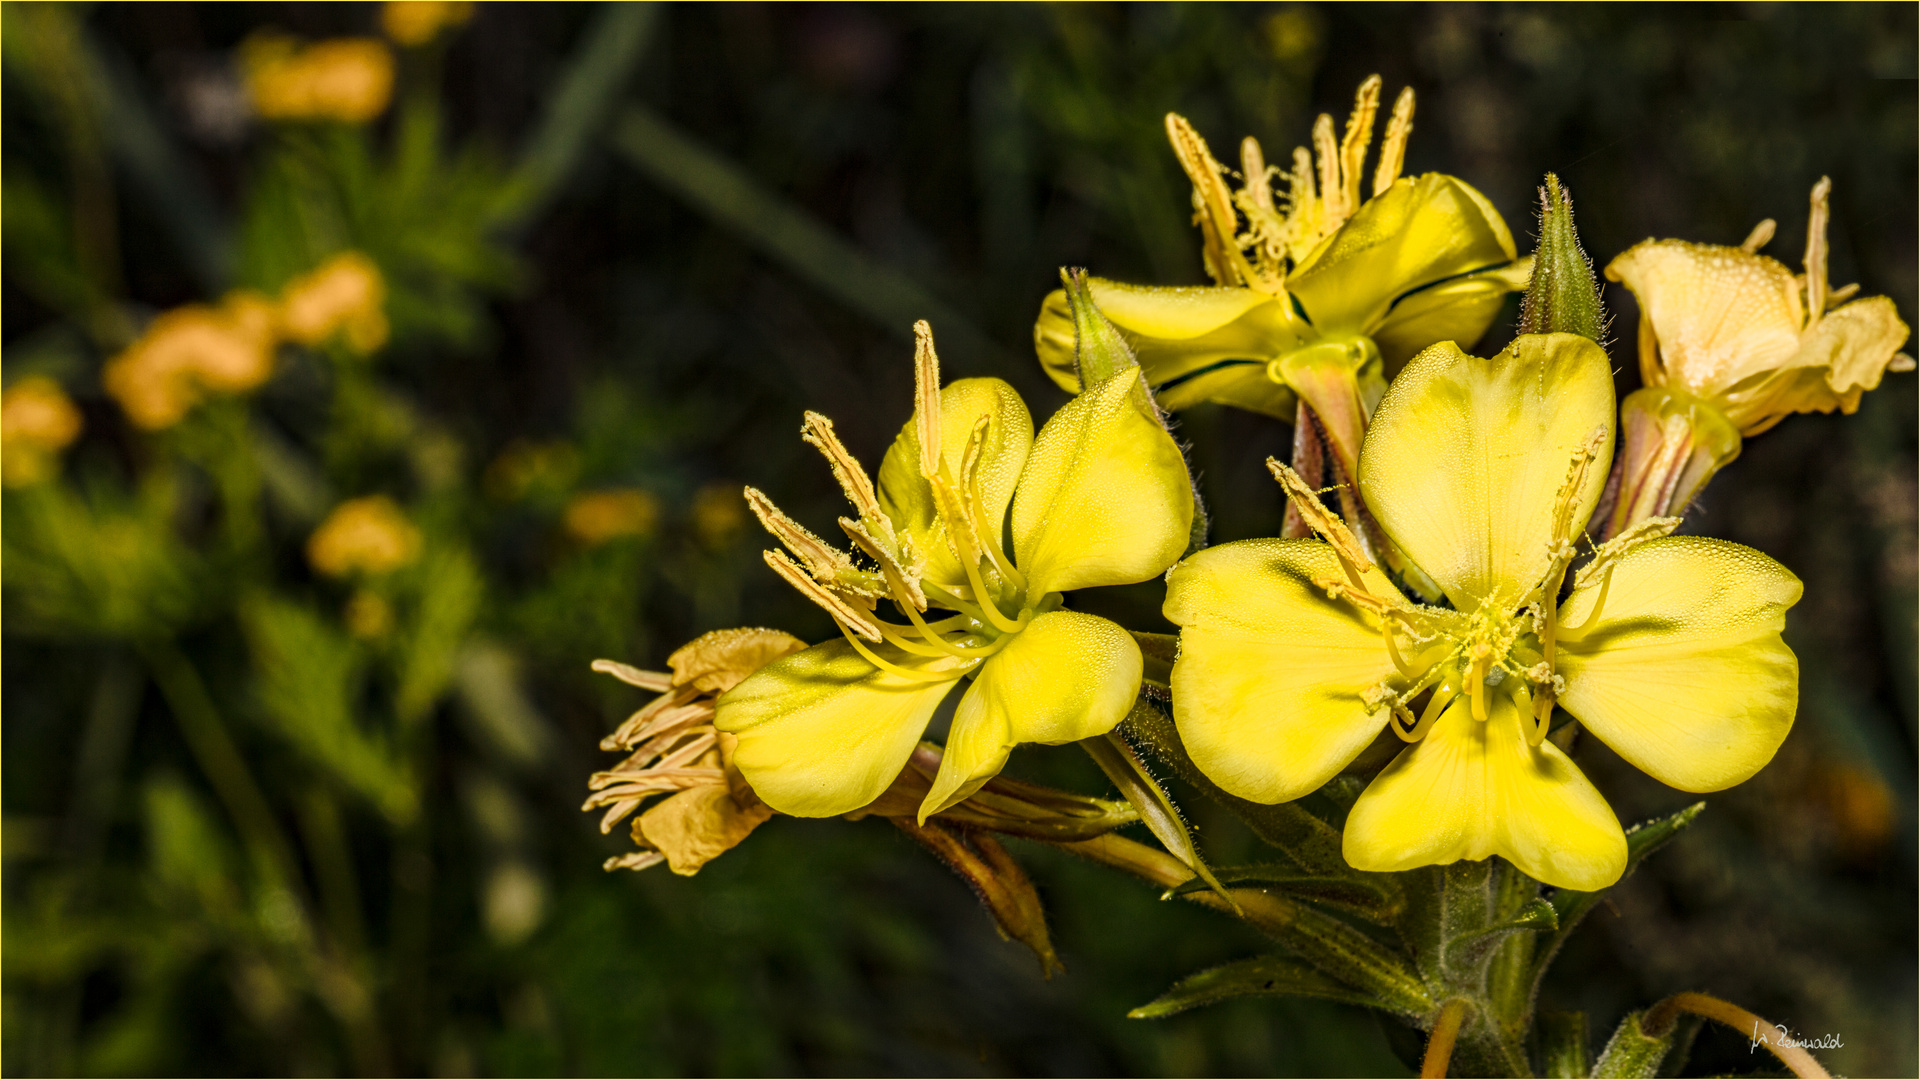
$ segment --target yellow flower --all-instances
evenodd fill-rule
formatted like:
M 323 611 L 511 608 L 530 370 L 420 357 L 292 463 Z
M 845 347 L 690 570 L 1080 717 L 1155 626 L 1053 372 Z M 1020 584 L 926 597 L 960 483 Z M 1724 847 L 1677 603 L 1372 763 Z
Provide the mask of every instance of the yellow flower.
M 734 764 L 736 737 L 714 729 L 714 698 L 769 662 L 805 648 L 804 643 L 782 632 L 760 628 L 713 631 L 679 649 L 668 659 L 672 674 L 642 671 L 607 659 L 594 662 L 593 669 L 662 695 L 637 712 L 601 743 L 602 750 L 627 752 L 629 756 L 613 769 L 595 773 L 588 783 L 593 793 L 581 809 L 607 808 L 600 825 L 603 834 L 654 796 L 670 795 L 635 818 L 630 834 L 640 850 L 605 861 L 605 869 L 643 869 L 665 861 L 676 874 L 693 875 L 710 860 L 735 846 L 774 813 L 756 795 Z
M 1683 791 L 1716 791 L 1744 781 L 1770 760 L 1793 723 L 1798 665 L 1779 632 L 1802 587 L 1788 570 L 1755 551 L 1717 539 L 1667 536 L 1677 520 L 1650 521 L 1603 546 L 1556 604 L 1579 537 L 1601 494 L 1613 448 L 1612 381 L 1606 353 L 1582 336 L 1528 335 L 1489 361 L 1442 342 L 1413 360 L 1383 398 L 1360 455 L 1360 492 L 1387 535 L 1443 589 L 1449 607 L 1413 604 L 1363 555 L 1351 535 L 1284 466 L 1272 465 L 1323 540 L 1255 540 L 1207 548 L 1171 573 L 1165 614 L 1183 629 L 1172 681 L 1177 730 L 1196 763 L 1228 792 L 1265 803 L 1297 799 L 1326 783 L 1388 727 L 1410 744 L 1362 793 L 1345 824 L 1344 851 L 1353 867 L 1380 872 L 1501 855 L 1540 882 L 1592 890 L 1615 882 L 1626 864 L 1623 831 L 1604 800 L 1546 733 L 1556 703 L 1634 766 Z
M 1622 404 L 1625 447 L 1622 488 L 1609 533 L 1651 516 L 1681 513 L 1714 472 L 1738 455 L 1743 438 L 1762 433 L 1795 412 L 1855 412 L 1863 392 L 1876 388 L 1887 371 L 1912 371 L 1915 361 L 1897 351 L 1910 335 L 1892 300 L 1880 296 L 1847 302 L 1858 286 L 1832 290 L 1827 279 L 1827 224 L 1830 181 L 1824 177 L 1813 188 L 1803 275 L 1757 252 L 1773 234 L 1773 221 L 1764 221 L 1740 248 L 1671 240 L 1646 240 L 1614 259 L 1604 272 L 1631 289 L 1640 305 L 1639 344 L 1643 387 Z
M 1175 411 L 1210 400 L 1296 421 L 1301 400 L 1314 412 L 1350 480 L 1366 422 L 1390 375 L 1421 349 L 1439 340 L 1475 343 L 1497 315 L 1506 293 L 1526 287 L 1531 260 L 1517 259 L 1513 239 L 1497 210 L 1472 186 L 1443 174 L 1400 177 L 1415 104 L 1410 87 L 1398 96 L 1368 197 L 1362 196 L 1362 172 L 1378 109 L 1381 81 L 1376 75 L 1362 84 L 1343 138 L 1336 139 L 1332 117 L 1322 114 L 1312 132 L 1316 155 L 1299 147 L 1287 172 L 1268 166 L 1255 139 L 1241 143 L 1243 190 L 1230 192 L 1221 165 L 1186 119 L 1168 114 L 1168 136 L 1194 187 L 1195 218 L 1203 233 L 1204 261 L 1215 287 L 1159 288 L 1092 279 L 1093 298 L 1133 345 L 1162 406 Z M 1063 290 L 1048 295 L 1035 328 L 1036 349 L 1047 372 L 1067 390 L 1078 390 L 1072 322 Z M 1277 202 L 1271 181 L 1286 182 Z
M 8 487 L 27 486 L 50 477 L 57 470 L 58 454 L 78 437 L 82 426 L 82 416 L 56 381 L 43 376 L 28 376 L 18 380 L 0 395 L 0 480 Z
M 710 548 L 722 548 L 731 543 L 746 523 L 744 504 L 737 487 L 720 483 L 713 483 L 704 486 L 696 493 L 690 515 L 696 536 Z
M 359 352 L 370 353 L 386 342 L 390 328 L 383 310 L 386 292 L 384 281 L 377 266 L 365 254 L 348 250 L 332 257 L 311 272 L 290 282 L 281 293 L 280 320 L 287 338 L 309 346 L 319 344 L 342 332 L 350 345 Z
M 272 304 L 255 292 L 240 290 L 230 294 L 218 308 L 193 303 L 157 317 L 137 340 L 110 361 L 103 372 L 103 384 L 132 420 L 144 429 L 155 430 L 175 425 L 210 390 L 225 393 L 243 393 L 256 387 L 272 373 L 276 338 Z
M 839 523 L 874 567 L 869 570 L 786 517 L 751 488 L 747 501 L 798 560 L 768 551 L 768 564 L 837 619 L 844 637 L 776 661 L 720 698 L 715 726 L 740 738 L 736 762 L 761 797 L 781 813 L 809 817 L 845 814 L 872 803 L 901 772 L 938 706 L 957 682 L 973 679 L 955 713 L 938 773 L 919 810 L 920 821 L 968 797 L 999 771 L 1015 744 L 1065 743 L 1103 734 L 1117 724 L 1135 699 L 1144 661 L 1131 635 L 1109 621 L 1061 607 L 1065 590 L 1143 581 L 1162 573 L 1187 547 L 1194 509 L 1190 482 L 1180 452 L 1159 419 L 1136 365 L 1127 364 L 1068 403 L 1035 435 L 1027 408 L 1010 386 L 992 378 L 963 379 L 941 389 L 930 332 L 921 322 L 916 359 L 917 409 L 886 455 L 876 487 L 818 414 L 808 413 L 802 435 L 824 452 L 860 516 Z M 892 600 L 909 624 L 883 621 L 873 611 L 881 599 Z M 924 619 L 929 607 L 954 614 Z
M 643 537 L 652 534 L 658 513 L 658 502 L 649 492 L 633 489 L 617 489 L 580 494 L 566 506 L 563 519 L 567 532 L 588 546 L 597 546 L 620 537 Z
M 419 554 L 421 535 L 391 498 L 378 494 L 349 500 L 336 507 L 309 539 L 307 551 L 310 564 L 322 574 L 341 579 L 357 574 L 380 575 L 410 564 Z
M 464 24 L 472 17 L 473 5 L 465 0 L 390 0 L 382 6 L 381 18 L 383 30 L 390 39 L 403 46 L 418 47 L 431 41 L 444 29 Z
M 390 100 L 394 78 L 393 56 L 384 42 L 369 38 L 341 38 L 304 45 L 286 36 L 268 35 L 252 39 L 241 48 L 248 95 L 256 112 L 265 119 L 298 121 L 329 120 L 358 124 L 372 120 L 384 111 Z

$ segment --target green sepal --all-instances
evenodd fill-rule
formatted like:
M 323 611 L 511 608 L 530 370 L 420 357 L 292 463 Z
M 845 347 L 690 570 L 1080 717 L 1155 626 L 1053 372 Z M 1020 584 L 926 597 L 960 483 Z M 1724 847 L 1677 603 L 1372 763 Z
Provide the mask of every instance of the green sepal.
M 1250 958 L 1203 971 L 1181 980 L 1154 1001 L 1129 1011 L 1129 1019 L 1153 1019 L 1169 1016 L 1197 1007 L 1245 996 L 1281 996 L 1317 998 L 1371 1007 L 1382 1007 L 1377 1000 L 1328 976 L 1309 965 L 1291 958 L 1271 956 Z
M 1538 1016 L 1535 1026 L 1536 1055 L 1540 1065 L 1540 1075 L 1549 1078 L 1584 1078 L 1589 1075 L 1590 1063 L 1587 1018 L 1583 1012 L 1543 1012 Z
M 1182 745 L 1167 706 L 1143 696 L 1120 725 L 1130 738 L 1147 747 L 1182 779 L 1243 821 L 1262 841 L 1284 854 L 1309 875 L 1355 877 L 1362 874 L 1349 867 L 1341 853 L 1339 832 L 1295 803 L 1259 804 L 1227 793 L 1201 772 Z M 1392 875 L 1378 875 L 1376 880 L 1391 882 Z
M 1519 334 L 1573 333 L 1603 344 L 1608 322 L 1591 262 L 1582 248 L 1574 226 L 1570 194 L 1554 174 L 1548 173 L 1540 192 L 1540 239 L 1535 253 L 1531 279 L 1524 295 L 1518 330 Z
M 1302 875 L 1291 864 L 1262 863 L 1216 869 L 1215 874 L 1223 884 L 1264 886 L 1291 899 L 1311 901 L 1343 910 L 1380 925 L 1391 925 L 1404 907 L 1404 899 L 1396 892 L 1364 879 Z M 1171 888 L 1164 895 L 1169 898 L 1197 891 L 1206 887 L 1196 879 Z
M 1140 815 L 1140 819 L 1169 853 L 1192 869 L 1200 880 L 1236 911 L 1239 906 L 1215 877 L 1198 850 L 1185 820 L 1169 796 L 1124 737 L 1115 731 L 1102 736 L 1081 740 L 1080 744 Z
M 1526 902 L 1512 917 L 1504 921 L 1459 935 L 1447 943 L 1448 963 L 1455 966 L 1475 966 L 1494 948 L 1515 934 L 1526 932 L 1553 932 L 1559 928 L 1557 913 L 1549 902 L 1539 897 Z
M 1659 1075 L 1661 1064 L 1673 1042 L 1673 1031 L 1657 1037 L 1645 1032 L 1641 1024 L 1642 1012 L 1633 1012 L 1623 1019 L 1593 1065 L 1590 1075 L 1594 1077 L 1649 1078 Z
M 1061 275 L 1072 314 L 1075 336 L 1075 364 L 1082 392 L 1100 384 L 1129 367 L 1138 367 L 1136 355 L 1119 330 L 1100 310 L 1092 298 L 1087 271 L 1079 268 L 1062 268 Z

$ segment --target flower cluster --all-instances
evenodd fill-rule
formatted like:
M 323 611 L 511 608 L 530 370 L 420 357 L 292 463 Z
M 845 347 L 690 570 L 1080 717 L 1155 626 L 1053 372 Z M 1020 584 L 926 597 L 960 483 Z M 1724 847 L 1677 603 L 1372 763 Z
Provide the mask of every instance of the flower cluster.
M 59 454 L 80 435 L 82 416 L 57 382 L 44 376 L 27 376 L 10 385 L 0 396 L 0 480 L 8 487 L 23 487 L 45 480 L 57 471 Z
M 276 300 L 246 289 L 232 291 L 218 306 L 191 303 L 157 316 L 134 342 L 112 359 L 102 373 L 104 386 L 136 425 L 152 431 L 174 426 L 209 393 L 242 394 L 259 387 L 273 372 L 275 347 L 283 340 L 318 346 L 340 334 L 356 351 L 371 352 L 386 342 L 388 326 L 384 313 L 385 285 L 377 267 L 364 255 L 351 251 L 341 253 L 287 285 Z
M 1287 170 L 1269 166 L 1253 139 L 1241 145 L 1239 189 L 1189 122 L 1169 114 L 1167 132 L 1189 178 L 1211 288 L 1132 286 L 1071 272 L 1041 307 L 1034 338 L 1042 367 L 1074 397 L 1036 431 L 1025 402 L 997 378 L 940 382 L 930 329 L 917 326 L 915 409 L 872 479 L 819 414 L 807 413 L 801 436 L 823 453 L 855 511 L 837 522 L 852 548 L 830 544 L 749 487 L 745 500 L 781 545 L 767 564 L 833 618 L 839 638 L 768 655 L 719 686 L 653 675 L 628 679 L 666 695 L 609 740 L 635 757 L 594 780 L 610 826 L 651 792 L 691 783 L 690 762 L 703 754 L 704 816 L 698 857 L 677 858 L 662 828 L 636 824 L 637 866 L 665 858 L 684 873 L 772 813 L 930 818 L 983 790 L 1021 744 L 1082 742 L 1175 858 L 1173 869 L 1099 847 L 1082 851 L 1160 880 L 1208 885 L 1219 903 L 1252 918 L 1202 863 L 1177 813 L 1121 732 L 1147 743 L 1224 801 L 1289 805 L 1345 776 L 1338 871 L 1395 872 L 1499 856 L 1537 883 L 1588 893 L 1612 885 L 1629 867 L 1628 833 L 1569 753 L 1582 730 L 1669 787 L 1711 793 L 1750 779 L 1783 745 L 1797 710 L 1798 662 L 1781 635 L 1801 582 L 1764 554 L 1718 539 L 1673 535 L 1688 501 L 1740 443 L 1795 411 L 1851 411 L 1886 372 L 1911 369 L 1894 304 L 1826 284 L 1826 180 L 1816 186 L 1803 276 L 1759 255 L 1770 221 L 1740 248 L 1648 240 L 1605 268 L 1640 299 L 1643 390 L 1616 404 L 1596 285 L 1556 179 L 1544 190 L 1541 250 L 1522 259 L 1500 214 L 1470 184 L 1446 175 L 1401 176 L 1415 105 L 1410 89 L 1395 102 L 1370 187 L 1361 183 L 1382 84 L 1363 83 L 1343 134 L 1323 115 Z M 1285 536 L 1208 546 L 1190 475 L 1162 414 L 1206 401 L 1253 409 L 1297 424 L 1291 463 L 1267 459 L 1290 502 Z M 1074 591 L 1164 576 L 1173 640 L 1135 632 L 1070 606 Z M 1510 291 L 1528 289 L 1521 335 L 1489 358 L 1469 354 Z M 964 684 L 937 756 L 916 757 L 943 704 Z

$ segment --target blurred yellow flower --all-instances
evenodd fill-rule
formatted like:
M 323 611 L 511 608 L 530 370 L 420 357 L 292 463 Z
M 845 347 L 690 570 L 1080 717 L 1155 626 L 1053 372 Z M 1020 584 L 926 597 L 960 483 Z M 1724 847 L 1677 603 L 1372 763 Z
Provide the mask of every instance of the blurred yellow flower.
M 747 522 L 746 505 L 736 485 L 715 482 L 702 487 L 696 495 L 691 510 L 691 518 L 695 533 L 702 542 L 713 548 L 721 548 L 730 543 Z
M 209 391 L 240 394 L 261 384 L 272 373 L 276 323 L 271 304 L 257 293 L 242 290 L 230 294 L 218 308 L 197 304 L 174 309 L 154 319 L 141 336 L 107 364 L 102 375 L 104 386 L 136 424 L 153 431 L 177 423 Z
M 394 58 L 385 43 L 371 38 L 336 38 L 306 45 L 286 36 L 266 35 L 250 39 L 242 48 L 242 61 L 248 93 L 256 113 L 269 120 L 329 120 L 362 124 L 379 116 L 389 104 L 394 80 Z
M 937 774 L 917 813 L 920 821 L 966 799 L 1001 771 L 1013 748 L 1022 743 L 1062 744 L 1106 734 L 1121 720 L 1136 698 L 1144 662 L 1138 644 L 1115 622 L 1062 607 L 1066 590 L 1149 581 L 1170 566 L 1188 545 L 1195 502 L 1184 460 L 1154 407 L 1137 366 L 1129 362 L 1065 405 L 1035 435 L 1029 411 L 1012 387 L 994 378 L 963 379 L 941 388 L 930 329 L 916 324 L 916 409 L 883 460 L 877 487 L 819 414 L 807 413 L 802 436 L 822 451 L 859 515 L 839 522 L 859 552 L 878 567 L 869 571 L 779 511 L 762 493 L 748 489 L 749 504 L 790 553 L 766 552 L 768 565 L 835 618 L 843 637 L 780 659 L 721 697 L 715 726 L 740 738 L 735 760 L 761 797 L 781 813 L 819 818 L 847 813 L 872 803 L 899 775 L 950 689 L 971 679 L 956 709 Z M 883 621 L 873 609 L 890 599 L 908 623 Z M 923 619 L 933 607 L 953 614 Z
M 310 564 L 321 573 L 338 579 L 358 574 L 375 575 L 387 573 L 413 562 L 421 546 L 421 534 L 392 500 L 383 494 L 352 499 L 339 505 L 310 537 L 307 552 Z
M 639 851 L 606 860 L 605 869 L 644 869 L 665 861 L 676 874 L 690 875 L 737 844 L 774 813 L 756 795 L 733 762 L 737 738 L 713 728 L 714 699 L 768 663 L 804 648 L 804 643 L 780 631 L 744 628 L 709 632 L 669 656 L 671 674 L 644 671 L 610 660 L 595 661 L 592 669 L 662 695 L 634 714 L 600 744 L 603 750 L 628 752 L 628 757 L 612 769 L 593 774 L 588 784 L 593 792 L 581 809 L 607 808 L 600 825 L 603 834 L 654 796 L 670 796 L 636 817 L 630 832 Z
M 1681 513 L 1716 470 L 1738 455 L 1743 438 L 1762 433 L 1795 412 L 1855 412 L 1862 394 L 1878 386 L 1886 371 L 1913 371 L 1914 359 L 1898 352 L 1910 334 L 1892 299 L 1874 297 L 1847 302 L 1858 286 L 1832 290 L 1827 279 L 1827 229 L 1830 181 L 1824 177 L 1813 187 L 1803 275 L 1757 252 L 1773 234 L 1773 221 L 1763 222 L 1741 248 L 1673 240 L 1646 240 L 1614 259 L 1604 272 L 1631 289 L 1640 305 L 1639 344 L 1643 389 L 1629 396 L 1621 407 L 1625 445 L 1623 479 L 1609 534 L 1648 517 Z
M 48 478 L 57 470 L 59 452 L 78 438 L 82 425 L 81 415 L 57 382 L 44 376 L 27 376 L 16 381 L 0 395 L 0 480 L 8 487 L 26 486 Z
M 597 546 L 619 537 L 645 537 L 653 532 L 658 514 L 658 501 L 651 493 L 635 489 L 617 489 L 584 493 L 577 496 L 566 507 L 563 519 L 567 533 L 589 546 Z
M 472 17 L 473 4 L 464 0 L 388 0 L 382 7 L 381 18 L 383 30 L 390 39 L 404 47 L 417 47 L 429 43 L 444 29 L 464 24 Z
M 1631 764 L 1682 791 L 1717 791 L 1745 781 L 1772 759 L 1791 727 L 1797 703 L 1797 660 L 1781 638 L 1785 611 L 1801 597 L 1801 583 L 1781 565 L 1753 550 L 1713 538 L 1667 536 L 1678 520 L 1651 521 L 1600 548 L 1560 601 L 1579 535 L 1601 496 L 1613 442 L 1613 382 L 1607 354 L 1584 336 L 1524 335 L 1497 358 L 1477 359 L 1444 342 L 1419 355 L 1390 387 L 1368 432 L 1360 460 L 1360 493 L 1385 532 L 1443 590 L 1450 607 L 1413 604 L 1362 553 L 1350 532 L 1289 469 L 1271 465 L 1323 540 L 1255 540 L 1213 546 L 1183 561 L 1170 575 L 1165 614 L 1182 632 L 1171 680 L 1176 726 L 1195 763 L 1228 792 L 1260 802 L 1292 801 L 1321 787 L 1388 728 L 1410 745 L 1359 795 L 1344 826 L 1343 853 L 1356 869 L 1386 872 L 1501 855 L 1534 879 L 1562 888 L 1599 890 L 1620 878 L 1628 854 L 1621 826 L 1602 796 L 1546 734 L 1556 703 Z
M 343 332 L 350 346 L 361 353 L 373 352 L 387 341 L 389 326 L 383 309 L 386 296 L 385 282 L 374 261 L 358 251 L 346 251 L 331 257 L 314 270 L 293 280 L 282 290 L 280 314 L 282 328 L 287 338 L 305 345 L 317 345 Z
M 1376 75 L 1362 83 L 1343 137 L 1324 113 L 1313 127 L 1314 152 L 1296 148 L 1289 171 L 1269 166 L 1252 137 L 1241 143 L 1242 190 L 1230 191 L 1223 166 L 1184 117 L 1167 115 L 1168 136 L 1193 185 L 1195 220 L 1202 232 L 1204 264 L 1216 287 L 1149 287 L 1091 278 L 1093 301 L 1126 335 L 1162 406 L 1175 411 L 1211 400 L 1296 422 L 1303 401 L 1320 424 L 1349 482 L 1366 422 L 1392 374 L 1414 354 L 1438 340 L 1473 344 L 1494 320 L 1507 293 L 1526 287 L 1531 260 L 1519 259 L 1508 227 L 1485 197 L 1461 180 L 1440 174 L 1400 176 L 1415 109 L 1410 87 L 1395 102 L 1370 190 L 1363 196 L 1362 173 L 1380 102 L 1381 79 Z M 1079 390 L 1072 317 L 1064 290 L 1047 296 L 1034 331 L 1037 352 L 1050 377 L 1069 391 Z M 1273 180 L 1286 184 L 1276 200 Z

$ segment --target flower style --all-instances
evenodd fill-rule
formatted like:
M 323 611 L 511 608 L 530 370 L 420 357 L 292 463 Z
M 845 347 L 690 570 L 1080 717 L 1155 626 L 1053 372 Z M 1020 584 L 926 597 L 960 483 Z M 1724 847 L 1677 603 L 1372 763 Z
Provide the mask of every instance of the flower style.
M 141 336 L 108 363 L 102 375 L 105 387 L 136 425 L 151 431 L 176 425 L 209 391 L 236 394 L 252 390 L 272 374 L 277 331 L 274 306 L 265 297 L 247 290 L 235 290 L 217 307 L 191 303 L 156 317 Z
M 79 436 L 83 418 L 57 381 L 38 375 L 22 377 L 0 395 L 0 482 L 9 487 L 25 487 L 49 478 L 58 470 L 58 454 Z
M 384 312 L 386 290 L 383 277 L 371 259 L 356 250 L 337 253 L 310 272 L 291 281 L 281 292 L 280 319 L 286 338 L 307 345 L 318 345 L 341 333 L 356 352 L 371 353 L 386 342 L 390 328 Z
M 714 729 L 714 699 L 769 662 L 803 649 L 805 643 L 778 630 L 744 628 L 709 632 L 669 656 L 671 674 L 644 671 L 610 660 L 595 661 L 592 669 L 662 695 L 632 715 L 600 744 L 603 750 L 628 752 L 628 756 L 612 769 L 595 773 L 588 783 L 593 792 L 581 809 L 607 808 L 600 825 L 603 834 L 655 796 L 669 796 L 637 816 L 630 830 L 638 851 L 606 860 L 604 869 L 644 869 L 665 861 L 676 874 L 692 875 L 711 860 L 735 846 L 774 813 L 756 795 L 733 762 L 736 737 Z
M 1622 485 L 1608 534 L 1648 517 L 1682 512 L 1715 471 L 1738 455 L 1743 438 L 1762 433 L 1795 412 L 1855 412 L 1863 392 L 1876 388 L 1887 371 L 1913 371 L 1915 360 L 1897 351 L 1910 335 L 1892 300 L 1879 296 L 1847 302 L 1858 285 L 1832 290 L 1827 278 L 1827 227 L 1830 181 L 1823 177 L 1812 189 L 1803 275 L 1757 252 L 1773 235 L 1774 223 L 1767 219 L 1739 248 L 1671 240 L 1646 240 L 1612 260 L 1605 275 L 1628 286 L 1640 303 L 1639 346 L 1643 387 L 1621 405 L 1625 444 Z
M 1649 521 L 1600 547 L 1560 600 L 1578 539 L 1601 494 L 1614 437 L 1610 364 L 1596 343 L 1570 334 L 1526 335 L 1490 361 L 1439 343 L 1413 360 L 1383 398 L 1360 455 L 1360 493 L 1387 536 L 1443 589 L 1449 607 L 1413 604 L 1363 555 L 1352 535 L 1285 466 L 1272 466 L 1323 540 L 1256 540 L 1216 546 L 1188 558 L 1171 573 L 1165 614 L 1183 629 L 1172 681 L 1177 730 L 1196 763 L 1228 792 L 1264 803 L 1297 799 L 1332 779 L 1387 728 L 1409 743 L 1352 806 L 1343 841 L 1346 859 L 1359 870 L 1390 871 L 1501 854 L 1536 880 L 1591 891 L 1618 880 L 1627 858 L 1622 829 L 1606 802 L 1547 733 L 1557 704 L 1632 764 L 1674 788 L 1716 791 L 1746 780 L 1769 761 L 1789 731 L 1797 702 L 1797 662 L 1779 634 L 1802 586 L 1787 569 L 1753 550 L 1716 539 L 1669 536 L 1676 519 Z
M 329 120 L 352 124 L 367 123 L 382 114 L 390 101 L 394 79 L 394 57 L 384 42 L 369 38 L 341 38 L 305 45 L 282 35 L 263 35 L 246 42 L 241 51 L 248 95 L 256 112 L 265 119 L 299 121 Z
M 916 411 L 886 454 L 876 487 L 820 414 L 806 414 L 802 437 L 823 451 L 859 516 L 839 524 L 874 568 L 866 568 L 788 518 L 757 490 L 746 490 L 751 507 L 791 553 L 767 552 L 768 565 L 835 617 L 844 637 L 777 660 L 719 698 L 715 727 L 740 739 L 734 761 L 762 799 L 777 811 L 796 816 L 832 816 L 860 809 L 882 794 L 901 772 L 948 690 L 968 677 L 934 781 L 919 808 L 920 821 L 965 799 L 999 771 L 1014 746 L 1024 742 L 1065 743 L 1103 734 L 1119 723 L 1137 695 L 1144 661 L 1131 635 L 1107 620 L 1062 608 L 1065 590 L 1146 581 L 1172 565 L 1188 545 L 1195 504 L 1183 458 L 1158 416 L 1136 364 L 1126 363 L 1062 407 L 1035 436 L 1027 407 L 1009 385 L 992 378 L 963 379 L 941 389 L 931 333 L 923 322 L 916 326 Z M 881 599 L 892 600 L 908 623 L 884 622 L 873 610 Z M 953 614 L 925 619 L 933 607 Z
M 1511 233 L 1491 203 L 1469 184 L 1447 175 L 1400 176 L 1414 111 L 1414 92 L 1405 88 L 1394 105 L 1368 198 L 1362 196 L 1362 172 L 1380 102 L 1381 79 L 1376 75 L 1363 82 L 1343 136 L 1337 139 L 1332 117 L 1321 114 L 1313 130 L 1314 153 L 1296 148 L 1290 172 L 1267 165 L 1258 142 L 1249 137 L 1241 143 L 1242 191 L 1230 192 L 1221 165 L 1185 118 L 1168 114 L 1168 136 L 1193 185 L 1194 216 L 1203 233 L 1205 265 L 1216 286 L 1159 288 L 1092 279 L 1094 300 L 1131 342 L 1162 407 L 1176 411 L 1208 400 L 1296 421 L 1302 401 L 1316 417 L 1348 479 L 1352 478 L 1365 425 L 1391 374 L 1419 350 L 1440 339 L 1473 345 L 1496 317 L 1506 293 L 1526 287 L 1531 261 L 1517 258 Z M 1036 351 L 1049 374 L 1063 387 L 1076 391 L 1072 323 L 1063 291 L 1048 295 L 1035 328 Z M 1286 189 L 1276 202 L 1272 179 L 1283 179 Z

